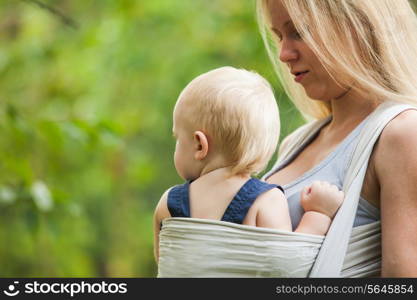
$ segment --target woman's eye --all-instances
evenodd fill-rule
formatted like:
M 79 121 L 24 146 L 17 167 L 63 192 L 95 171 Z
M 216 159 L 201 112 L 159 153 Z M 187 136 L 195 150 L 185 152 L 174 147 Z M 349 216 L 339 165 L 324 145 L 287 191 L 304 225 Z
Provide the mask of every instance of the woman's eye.
M 300 32 L 295 31 L 289 34 L 288 35 L 289 38 L 297 40 L 301 40 L 302 38 L 300 34 L 298 33 Z M 279 42 L 282 42 L 283 38 L 281 34 L 275 33 L 276 36 Z
M 296 31 L 292 33 L 292 37 L 295 39 L 302 39 L 301 34 L 300 36 L 299 32 Z

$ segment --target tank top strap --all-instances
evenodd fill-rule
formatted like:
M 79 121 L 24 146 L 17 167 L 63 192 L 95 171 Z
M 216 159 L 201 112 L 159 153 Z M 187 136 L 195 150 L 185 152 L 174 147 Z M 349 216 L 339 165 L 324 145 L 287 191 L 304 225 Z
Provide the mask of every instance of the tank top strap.
M 190 217 L 189 191 L 190 182 L 183 183 L 185 184 L 174 186 L 168 193 L 167 204 L 171 217 Z
M 242 224 L 243 221 L 249 209 L 258 196 L 265 192 L 274 188 L 278 188 L 284 192 L 282 187 L 275 184 L 271 184 L 267 183 L 255 178 L 251 178 L 243 185 L 235 196 L 230 203 L 225 212 L 221 220 L 224 221 Z

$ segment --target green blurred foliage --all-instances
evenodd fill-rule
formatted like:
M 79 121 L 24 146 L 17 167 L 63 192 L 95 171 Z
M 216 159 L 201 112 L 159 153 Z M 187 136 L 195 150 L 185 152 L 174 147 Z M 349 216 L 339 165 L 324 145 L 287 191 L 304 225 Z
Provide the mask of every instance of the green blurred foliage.
M 0 277 L 96 277 L 155 277 L 156 268 L 153 257 L 152 214 L 161 194 L 169 187 L 182 182 L 173 166 L 174 143 L 171 137 L 172 110 L 180 90 L 195 76 L 219 66 L 228 65 L 255 70 L 267 78 L 274 86 L 278 86 L 259 34 L 255 18 L 254 1 L 202 0 L 154 0 L 150 1 L 120 0 L 46 0 L 40 1 L 57 9 L 77 23 L 76 28 L 66 25 L 59 16 L 29 1 L 19 0 L 1 0 L 0 5 L 0 195 Z M 277 91 L 281 113 L 283 136 L 301 124 L 301 119 L 282 93 Z

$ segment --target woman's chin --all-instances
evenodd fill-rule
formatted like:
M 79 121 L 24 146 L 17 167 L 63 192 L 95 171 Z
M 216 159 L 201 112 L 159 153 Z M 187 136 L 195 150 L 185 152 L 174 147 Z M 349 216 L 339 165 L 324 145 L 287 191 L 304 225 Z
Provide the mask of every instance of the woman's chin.
M 311 99 L 317 101 L 326 102 L 330 102 L 332 99 L 333 98 L 329 96 L 322 92 L 315 90 L 305 89 L 306 95 Z
M 328 97 L 323 97 L 323 95 L 321 95 L 314 93 L 309 93 L 306 91 L 307 96 L 311 99 L 315 101 L 318 101 L 327 102 L 331 100 L 326 98 Z

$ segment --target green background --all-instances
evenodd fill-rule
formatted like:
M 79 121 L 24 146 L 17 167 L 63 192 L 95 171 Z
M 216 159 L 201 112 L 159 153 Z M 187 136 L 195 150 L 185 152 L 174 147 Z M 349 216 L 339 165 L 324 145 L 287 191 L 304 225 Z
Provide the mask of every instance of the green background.
M 256 24 L 254 0 L 231 1 L 227 0 L 73 0 L 41 1 L 72 19 L 75 25 L 66 24 L 62 18 L 31 1 L 17 0 L 0 0 L 0 277 L 153 277 L 156 273 L 153 251 L 152 214 L 161 194 L 169 187 L 182 182 L 173 165 L 172 110 L 178 95 L 184 86 L 197 75 L 217 67 L 227 65 L 255 70 L 268 79 L 276 89 L 282 123 L 282 137 L 302 123 L 299 115 L 280 91 Z

